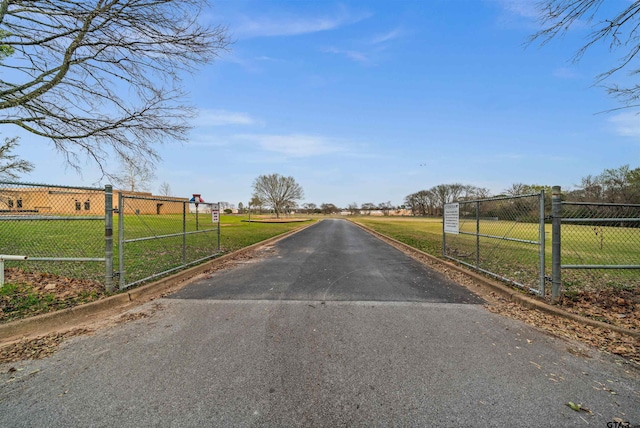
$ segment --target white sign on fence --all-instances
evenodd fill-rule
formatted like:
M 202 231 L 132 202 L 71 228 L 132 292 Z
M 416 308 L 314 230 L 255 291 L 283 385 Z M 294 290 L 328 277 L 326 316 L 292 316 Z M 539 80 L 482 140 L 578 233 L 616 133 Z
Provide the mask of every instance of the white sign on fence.
M 211 215 L 212 213 L 212 223 L 216 223 L 219 222 L 219 204 L 212 204 Z
M 459 203 L 451 203 L 449 204 L 445 204 L 444 209 L 444 233 L 459 234 Z

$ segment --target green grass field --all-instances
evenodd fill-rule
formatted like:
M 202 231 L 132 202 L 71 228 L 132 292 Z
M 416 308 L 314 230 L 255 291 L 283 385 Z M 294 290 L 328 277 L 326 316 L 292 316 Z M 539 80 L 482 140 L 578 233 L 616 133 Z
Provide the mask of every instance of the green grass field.
M 124 245 L 124 263 L 127 283 L 188 263 L 216 254 L 219 247 L 224 254 L 250 245 L 299 227 L 302 223 L 255 223 L 241 222 L 246 217 L 222 215 L 220 219 L 221 229 L 219 246 L 218 241 L 217 224 L 212 223 L 210 214 L 199 214 L 197 221 L 197 230 L 206 232 L 196 233 L 196 214 L 188 214 L 184 226 L 181 215 L 133 215 L 124 217 L 124 239 L 133 240 L 148 237 L 161 237 L 157 239 L 129 242 Z M 0 253 L 26 255 L 30 257 L 84 258 L 103 258 L 105 253 L 104 223 L 100 221 L 72 220 L 68 221 L 52 221 L 37 220 L 0 222 Z M 104 282 L 104 262 L 95 262 L 28 261 L 24 262 L 5 262 L 6 267 L 18 267 L 31 271 L 40 271 L 58 275 Z M 117 214 L 114 218 L 114 269 L 118 269 L 119 252 L 118 219 Z M 162 236 L 182 233 L 183 228 L 190 233 L 186 235 L 186 251 L 183 252 L 183 236 Z
M 562 264 L 599 265 L 640 265 L 640 228 L 602 227 L 568 224 L 562 224 Z M 481 237 L 480 242 L 480 267 L 537 289 L 539 267 L 538 246 L 517 242 Z M 442 220 L 416 217 L 371 217 L 363 216 L 355 220 L 375 230 L 437 257 L 442 257 Z M 591 270 L 562 270 L 564 289 L 574 288 L 596 289 L 604 287 L 635 289 L 640 283 L 640 270 L 601 269 Z M 534 241 L 538 241 L 538 224 L 500 221 L 480 221 L 480 234 Z M 460 234 L 461 235 L 446 234 L 448 253 L 475 266 L 476 260 L 476 236 Z M 545 255 L 547 276 L 551 276 L 551 224 L 545 224 Z M 476 222 L 461 219 L 460 231 L 476 232 Z

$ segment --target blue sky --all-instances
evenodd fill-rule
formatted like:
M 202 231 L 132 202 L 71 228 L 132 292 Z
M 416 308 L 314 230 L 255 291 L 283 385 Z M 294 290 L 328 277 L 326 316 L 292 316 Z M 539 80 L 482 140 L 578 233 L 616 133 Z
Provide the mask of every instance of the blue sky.
M 231 51 L 183 81 L 200 113 L 187 144 L 160 147 L 163 160 L 156 169 L 157 180 L 150 188 L 155 194 L 164 180 L 169 183 L 175 197 L 201 193 L 206 201 L 248 202 L 253 180 L 261 174 L 277 173 L 294 177 L 306 192 L 303 202 L 333 203 L 341 207 L 369 202 L 401 204 L 407 194 L 443 183 L 459 182 L 487 188 L 496 195 L 514 183 L 574 186 L 585 176 L 627 164 L 637 168 L 640 151 L 640 121 L 632 110 L 597 114 L 618 106 L 603 89 L 593 85 L 593 77 L 616 63 L 617 55 L 598 44 L 576 65 L 570 60 L 589 30 L 584 24 L 546 46 L 525 46 L 527 38 L 538 29 L 532 1 L 517 0 L 327 1 L 214 0 L 203 19 L 228 26 L 235 42 Z M 18 153 L 34 162 L 37 169 L 22 180 L 67 185 L 92 185 L 99 176 L 89 163 L 81 176 L 66 167 L 49 143 L 24 134 Z M 623 0 L 606 2 L 606 8 L 618 9 Z

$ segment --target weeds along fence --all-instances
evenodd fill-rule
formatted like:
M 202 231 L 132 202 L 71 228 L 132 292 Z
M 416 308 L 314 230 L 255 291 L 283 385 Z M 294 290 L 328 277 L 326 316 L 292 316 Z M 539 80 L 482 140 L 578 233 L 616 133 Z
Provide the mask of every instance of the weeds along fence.
M 160 198 L 118 191 L 115 196 L 110 185 L 104 188 L 72 187 L 14 182 L 0 182 L 0 256 L 27 256 L 25 261 L 3 260 L 9 278 L 22 272 L 36 272 L 46 280 L 47 275 L 91 281 L 101 284 L 107 291 L 113 291 L 116 285 L 123 289 L 214 257 L 220 254 L 220 229 L 218 204 L 202 203 L 195 204 L 184 198 Z
M 513 197 L 502 197 L 479 200 L 463 201 L 445 205 L 443 227 L 443 256 L 447 258 L 537 294 L 545 295 L 545 233 L 544 192 Z
M 640 205 L 591 202 L 561 201 L 561 189 L 556 187 L 552 198 L 554 225 L 554 243 L 559 247 L 553 254 L 553 271 L 554 295 L 579 293 L 581 291 L 597 291 L 607 289 L 627 290 L 629 291 L 640 290 Z

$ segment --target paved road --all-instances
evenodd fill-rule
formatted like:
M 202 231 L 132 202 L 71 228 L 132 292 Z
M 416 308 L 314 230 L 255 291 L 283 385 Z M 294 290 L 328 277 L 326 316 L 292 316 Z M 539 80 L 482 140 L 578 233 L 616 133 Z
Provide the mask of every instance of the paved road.
M 438 273 L 425 268 L 421 264 L 345 220 L 325 220 L 264 251 L 264 258 L 250 262 L 239 268 L 217 274 L 214 278 L 201 281 L 175 294 L 172 298 L 187 299 L 226 299 L 307 300 L 434 302 L 453 303 L 483 303 L 480 299 L 464 288 L 447 280 Z
M 640 425 L 640 381 L 638 372 L 616 359 L 543 334 L 523 324 L 486 312 L 479 300 L 346 222 L 335 220 L 320 223 L 265 250 L 262 257 L 231 270 L 221 271 L 170 297 L 139 308 L 152 316 L 70 340 L 50 359 L 0 366 L 0 427 L 9 426 L 410 426 L 477 427 L 494 426 L 606 426 L 616 418 Z M 565 405 L 569 401 L 583 404 L 593 413 L 575 412 Z

